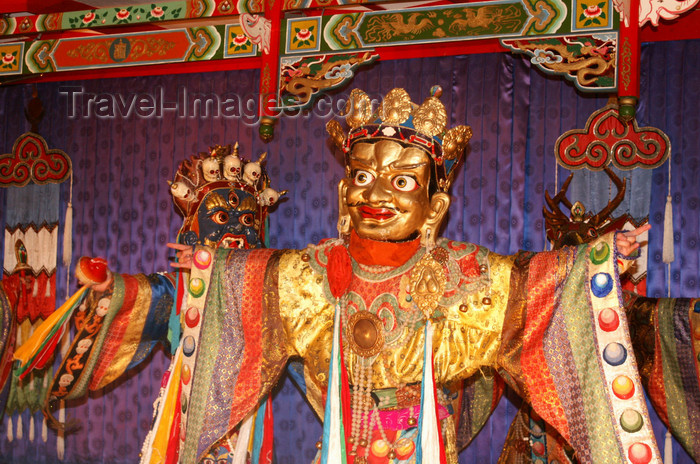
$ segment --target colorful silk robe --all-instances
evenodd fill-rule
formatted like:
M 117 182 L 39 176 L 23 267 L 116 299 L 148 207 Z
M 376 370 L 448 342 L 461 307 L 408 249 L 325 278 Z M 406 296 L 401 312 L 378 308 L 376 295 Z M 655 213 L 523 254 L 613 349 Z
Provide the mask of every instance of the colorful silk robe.
M 650 461 L 660 459 L 647 414 L 620 297 L 612 236 L 588 246 L 554 252 L 501 257 L 473 245 L 443 240 L 438 243 L 448 281 L 439 303 L 434 338 L 435 379 L 439 386 L 449 386 L 487 368 L 495 368 L 524 399 L 571 444 L 582 462 L 623 463 L 629 454 L 648 455 Z M 324 262 L 332 242 L 302 251 L 250 251 L 241 253 L 198 251 L 192 271 L 193 293 L 188 305 L 203 310 L 203 327 L 194 358 L 197 370 L 189 402 L 206 405 L 189 413 L 183 460 L 191 462 L 240 421 L 269 390 L 289 357 L 301 357 L 304 363 L 305 391 L 314 409 L 322 409 L 330 354 L 334 301 L 330 293 Z M 344 309 L 346 316 L 363 309 L 377 314 L 384 322 L 385 345 L 372 367 L 372 388 L 377 391 L 421 381 L 423 332 L 418 329 L 423 322 L 405 293 L 405 278 L 426 251 L 422 248 L 406 264 L 392 269 L 363 268 L 353 261 L 354 275 Z M 444 431 L 448 448 L 455 448 L 455 434 L 463 443 L 471 432 L 458 428 L 457 432 Z M 345 359 L 349 377 L 353 378 L 354 359 Z M 474 412 L 466 407 L 458 415 Z M 615 357 L 605 356 L 606 347 Z M 620 419 L 628 409 L 623 426 Z
M 618 286 L 616 259 L 611 236 L 586 247 L 536 254 L 524 253 L 511 257 L 498 256 L 474 245 L 441 240 L 437 246 L 448 279 L 435 316 L 435 379 L 445 393 L 443 431 L 451 457 L 474 437 L 499 399 L 502 386 L 496 372 L 574 447 L 579 462 L 623 463 L 632 452 L 659 460 L 642 394 Z M 242 251 L 198 249 L 194 259 L 187 308 L 191 324 L 185 324 L 182 339 L 187 352 L 182 365 L 191 373 L 182 398 L 186 433 L 180 457 L 182 462 L 194 462 L 248 415 L 273 387 L 289 358 L 299 360 L 297 380 L 321 418 L 327 381 L 335 301 L 330 292 L 326 270 L 327 253 L 333 241 L 299 251 L 250 250 Z M 419 330 L 424 321 L 410 302 L 405 279 L 426 251 L 423 247 L 401 267 L 376 269 L 353 262 L 354 277 L 342 308 L 346 317 L 359 310 L 368 310 L 383 319 L 385 344 L 372 367 L 372 388 L 378 395 L 393 391 L 397 399 L 402 388 L 420 381 L 422 370 L 423 330 Z M 121 308 L 129 293 L 126 284 L 117 278 L 108 311 L 90 310 L 67 359 L 81 353 L 84 369 L 63 390 L 59 389 L 66 362 L 56 377 L 52 393 L 75 398 L 84 394 L 84 387 L 99 388 L 135 362 L 154 339 L 164 339 L 167 323 L 156 305 L 146 305 L 149 314 L 139 316 Z M 141 327 L 140 335 L 124 340 L 132 321 Z M 692 386 L 683 385 L 679 395 L 694 403 Z M 351 380 L 356 359 L 351 353 L 345 361 Z M 690 421 L 690 442 L 699 435 Z M 668 359 L 658 359 L 657 365 L 672 365 Z M 144 329 L 146 318 L 155 326 Z M 84 330 L 97 322 L 100 327 Z
M 700 300 L 683 298 L 673 299 L 661 299 L 641 297 L 633 294 L 625 294 L 627 313 L 631 331 L 634 335 L 634 348 L 641 377 L 649 398 L 660 418 L 687 452 L 697 462 L 700 458 Z
M 127 370 L 136 366 L 146 358 L 151 349 L 159 342 L 167 343 L 168 323 L 175 293 L 173 276 L 168 274 L 137 275 L 133 276 L 114 274 L 114 287 L 105 293 L 90 292 L 84 305 L 77 311 L 76 318 L 77 333 L 49 389 L 49 399 L 67 400 L 81 398 L 89 391 L 102 388 L 118 378 Z
M 171 312 L 176 295 L 176 274 L 141 275 L 115 274 L 113 286 L 105 293 L 89 292 L 86 300 L 76 313 L 75 320 L 77 332 L 70 348 L 51 384 L 45 412 L 50 413 L 49 402 L 56 399 L 75 399 L 84 396 L 88 391 L 101 389 L 120 377 L 124 372 L 139 365 L 158 343 L 175 350 L 182 341 L 178 329 L 173 336 Z M 214 455 L 224 454 L 228 455 L 230 451 L 228 443 L 224 443 L 225 451 Z M 191 322 L 183 314 L 183 327 Z M 156 457 L 152 462 L 158 462 Z

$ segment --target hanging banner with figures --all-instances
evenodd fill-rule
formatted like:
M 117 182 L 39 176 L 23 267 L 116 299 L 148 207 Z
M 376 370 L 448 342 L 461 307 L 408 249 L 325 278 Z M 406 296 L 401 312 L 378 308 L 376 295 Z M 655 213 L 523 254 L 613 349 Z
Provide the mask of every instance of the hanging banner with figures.
M 43 361 L 48 367 L 22 380 L 10 374 L 12 351 L 29 337 L 37 326 L 53 312 L 56 306 L 56 277 L 60 204 L 60 183 L 68 179 L 72 171 L 71 161 L 65 152 L 48 148 L 46 141 L 36 132 L 26 132 L 15 141 L 12 152 L 0 155 L 0 187 L 7 188 L 6 201 L 3 209 L 5 227 L 4 236 L 4 253 L 2 286 L 6 304 L 11 314 L 2 328 L 8 336 L 0 361 L 0 386 L 6 398 L 7 431 L 8 439 L 23 437 L 25 431 L 20 414 L 28 408 L 32 413 L 28 426 L 28 435 L 31 441 L 35 434 L 33 415 L 40 407 L 52 374 L 49 359 Z M 34 131 L 43 111 L 32 122 Z M 34 102 L 39 101 L 35 94 Z

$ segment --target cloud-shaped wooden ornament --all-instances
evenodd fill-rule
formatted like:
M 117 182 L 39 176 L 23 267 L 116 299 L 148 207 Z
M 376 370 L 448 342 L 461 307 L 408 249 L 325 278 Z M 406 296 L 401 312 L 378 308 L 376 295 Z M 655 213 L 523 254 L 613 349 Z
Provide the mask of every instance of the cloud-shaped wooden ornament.
M 0 155 L 0 187 L 16 186 L 20 187 L 32 182 L 37 184 L 56 183 L 61 183 L 69 177 L 72 166 L 70 158 L 64 151 L 56 149 L 49 149 L 45 140 L 39 134 L 28 132 L 16 139 L 11 153 Z
M 663 131 L 653 127 L 638 127 L 635 121 L 625 122 L 621 119 L 617 105 L 609 105 L 591 114 L 584 129 L 576 129 L 565 132 L 556 140 L 555 151 L 558 164 L 570 170 L 586 168 L 598 171 L 611 164 L 622 170 L 628 170 L 639 167 L 650 169 L 663 164 L 670 155 L 671 145 L 669 138 Z

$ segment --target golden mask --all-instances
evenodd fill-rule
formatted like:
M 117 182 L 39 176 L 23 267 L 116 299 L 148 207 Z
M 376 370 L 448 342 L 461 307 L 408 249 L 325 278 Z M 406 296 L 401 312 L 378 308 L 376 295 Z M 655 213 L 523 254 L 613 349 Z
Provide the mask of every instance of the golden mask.
M 446 193 L 439 192 L 430 197 L 429 192 L 431 158 L 422 150 L 413 146 L 405 147 L 397 142 L 389 140 L 381 140 L 375 143 L 356 143 L 348 157 L 349 177 L 341 181 L 339 188 L 341 223 L 345 222 L 347 229 L 341 232 L 348 233 L 350 226 L 363 238 L 386 241 L 403 241 L 413 239 L 420 235 L 424 239 L 434 239 L 438 229 L 449 207 L 449 198 Z

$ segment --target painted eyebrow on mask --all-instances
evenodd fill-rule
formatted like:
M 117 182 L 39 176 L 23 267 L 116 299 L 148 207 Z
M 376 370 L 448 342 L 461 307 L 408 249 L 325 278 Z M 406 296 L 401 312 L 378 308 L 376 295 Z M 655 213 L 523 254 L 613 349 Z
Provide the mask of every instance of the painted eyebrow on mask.
M 392 169 L 402 169 L 400 170 L 407 169 L 405 170 L 418 168 L 424 166 L 425 166 L 429 163 L 423 162 L 407 164 L 401 164 L 401 160 L 397 160 L 389 165 Z

